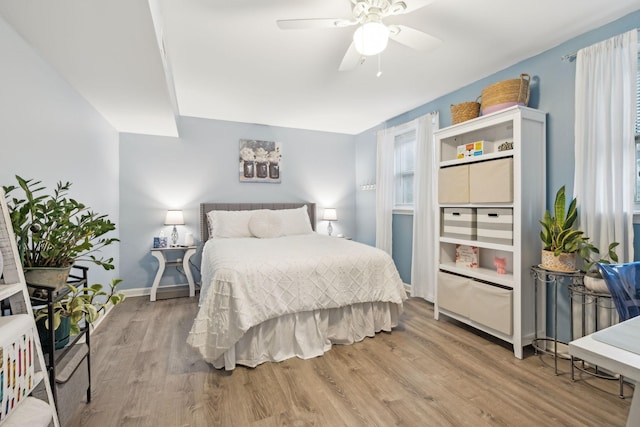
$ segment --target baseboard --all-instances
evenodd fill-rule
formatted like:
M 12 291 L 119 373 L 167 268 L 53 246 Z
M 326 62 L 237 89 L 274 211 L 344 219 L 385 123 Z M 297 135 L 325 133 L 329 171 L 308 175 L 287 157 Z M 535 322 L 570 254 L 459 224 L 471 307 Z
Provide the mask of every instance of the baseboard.
M 103 321 L 111 311 L 114 306 L 111 302 L 109 302 L 100 313 L 100 315 L 96 321 L 94 321 L 92 325 L 89 325 L 89 334 L 91 335 Z M 78 343 L 83 343 L 85 342 L 85 338 L 84 336 L 78 340 Z
M 110 301 L 104 308 L 104 312 L 102 312 L 100 316 L 93 324 L 91 328 L 90 333 L 92 333 L 102 322 L 111 311 L 114 306 Z
M 181 284 L 177 285 L 163 285 L 157 288 L 156 299 L 163 299 L 187 296 L 189 295 L 189 286 L 186 284 Z M 119 290 L 127 297 L 133 297 L 150 296 L 151 292 L 151 287 L 146 287 L 144 288 L 138 288 Z M 196 291 L 198 288 L 196 285 Z

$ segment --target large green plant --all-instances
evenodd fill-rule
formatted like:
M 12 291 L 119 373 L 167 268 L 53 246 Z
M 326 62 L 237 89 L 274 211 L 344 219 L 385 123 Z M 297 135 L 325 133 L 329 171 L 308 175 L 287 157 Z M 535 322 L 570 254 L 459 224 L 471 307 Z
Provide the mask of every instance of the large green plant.
M 114 269 L 113 258 L 95 257 L 95 252 L 119 240 L 104 236 L 115 229 L 115 224 L 102 215 L 95 213 L 83 204 L 68 196 L 71 183 L 58 182 L 52 194 L 48 194 L 45 187 L 41 185 L 41 181 L 27 180 L 16 175 L 18 186 L 3 186 L 21 260 L 24 267 L 69 267 L 77 261 L 90 261 L 108 270 Z M 20 190 L 22 194 L 18 196 L 13 195 Z
M 568 209 L 566 207 L 565 187 L 563 185 L 556 194 L 553 211 L 553 216 L 547 209 L 541 222 L 542 228 L 540 236 L 544 246 L 543 250 L 552 251 L 557 257 L 562 253 L 576 253 L 589 239 L 584 236 L 584 232 L 575 228 L 577 217 L 577 202 L 575 198 L 570 202 Z
M 125 295 L 116 291 L 116 287 L 123 280 L 119 279 L 114 279 L 111 284 L 107 293 L 102 284 L 96 284 L 81 288 L 68 284 L 65 286 L 69 289 L 69 293 L 60 301 L 53 304 L 53 331 L 59 327 L 62 317 L 70 317 L 70 335 L 76 335 L 81 331 L 80 322 L 83 318 L 88 324 L 92 324 L 98 319 L 103 308 L 109 303 L 116 305 L 125 300 Z M 45 327 L 50 330 L 50 318 L 48 314 L 48 308 L 45 307 L 35 312 L 35 320 L 45 319 Z

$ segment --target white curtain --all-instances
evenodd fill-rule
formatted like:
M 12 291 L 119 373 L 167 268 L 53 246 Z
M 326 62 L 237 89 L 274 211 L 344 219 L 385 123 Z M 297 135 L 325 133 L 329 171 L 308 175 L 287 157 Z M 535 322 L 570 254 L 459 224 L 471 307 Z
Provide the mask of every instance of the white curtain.
M 391 255 L 392 253 L 392 219 L 394 200 L 393 196 L 394 180 L 394 136 L 392 128 L 379 131 L 377 137 L 377 159 L 376 194 L 376 246 Z
M 421 297 L 434 302 L 435 285 L 434 281 L 435 261 L 435 247 L 436 233 L 434 221 L 437 207 L 436 194 L 437 194 L 432 176 L 436 169 L 435 148 L 433 132 L 439 128 L 439 115 L 437 111 L 417 119 L 416 134 L 416 161 L 414 179 L 413 247 L 412 252 L 412 269 L 411 274 L 412 296 Z
M 580 227 L 595 245 L 604 253 L 610 243 L 616 241 L 620 243 L 617 252 L 621 262 L 633 261 L 633 217 L 635 174 L 635 157 L 634 126 L 636 110 L 637 42 L 637 31 L 633 30 L 579 51 L 577 55 L 575 98 L 575 166 L 574 188 L 578 203 Z

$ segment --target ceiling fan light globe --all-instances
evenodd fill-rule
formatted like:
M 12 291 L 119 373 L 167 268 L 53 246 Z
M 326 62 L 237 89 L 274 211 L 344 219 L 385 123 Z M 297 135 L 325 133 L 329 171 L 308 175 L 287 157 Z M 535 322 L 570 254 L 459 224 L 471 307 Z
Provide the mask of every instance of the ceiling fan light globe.
M 357 29 L 354 34 L 354 42 L 356 50 L 362 55 L 367 56 L 377 55 L 387 47 L 389 38 L 389 31 L 387 27 L 380 22 L 366 22 Z

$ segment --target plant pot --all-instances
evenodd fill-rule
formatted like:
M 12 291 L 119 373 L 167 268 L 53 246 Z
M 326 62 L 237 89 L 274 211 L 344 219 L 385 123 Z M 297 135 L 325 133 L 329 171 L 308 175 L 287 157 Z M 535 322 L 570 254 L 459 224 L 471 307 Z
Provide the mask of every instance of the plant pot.
M 588 275 L 584 275 L 583 281 L 585 288 L 594 292 L 599 293 L 603 293 L 608 294 L 609 290 L 603 278 Z
M 61 321 L 59 326 L 54 333 L 54 349 L 57 350 L 64 348 L 68 344 L 70 336 L 70 317 L 61 317 Z M 44 354 L 50 352 L 50 330 L 46 328 L 45 323 L 47 319 L 43 318 L 36 322 L 37 329 Z
M 28 285 L 44 286 L 57 289 L 65 285 L 67 281 L 71 268 L 71 266 L 67 267 L 58 268 L 54 267 L 24 267 L 25 280 Z
M 553 271 L 564 272 L 576 272 L 576 253 L 562 253 L 558 256 L 555 255 L 553 251 L 542 250 L 542 262 L 540 266 L 545 269 Z

